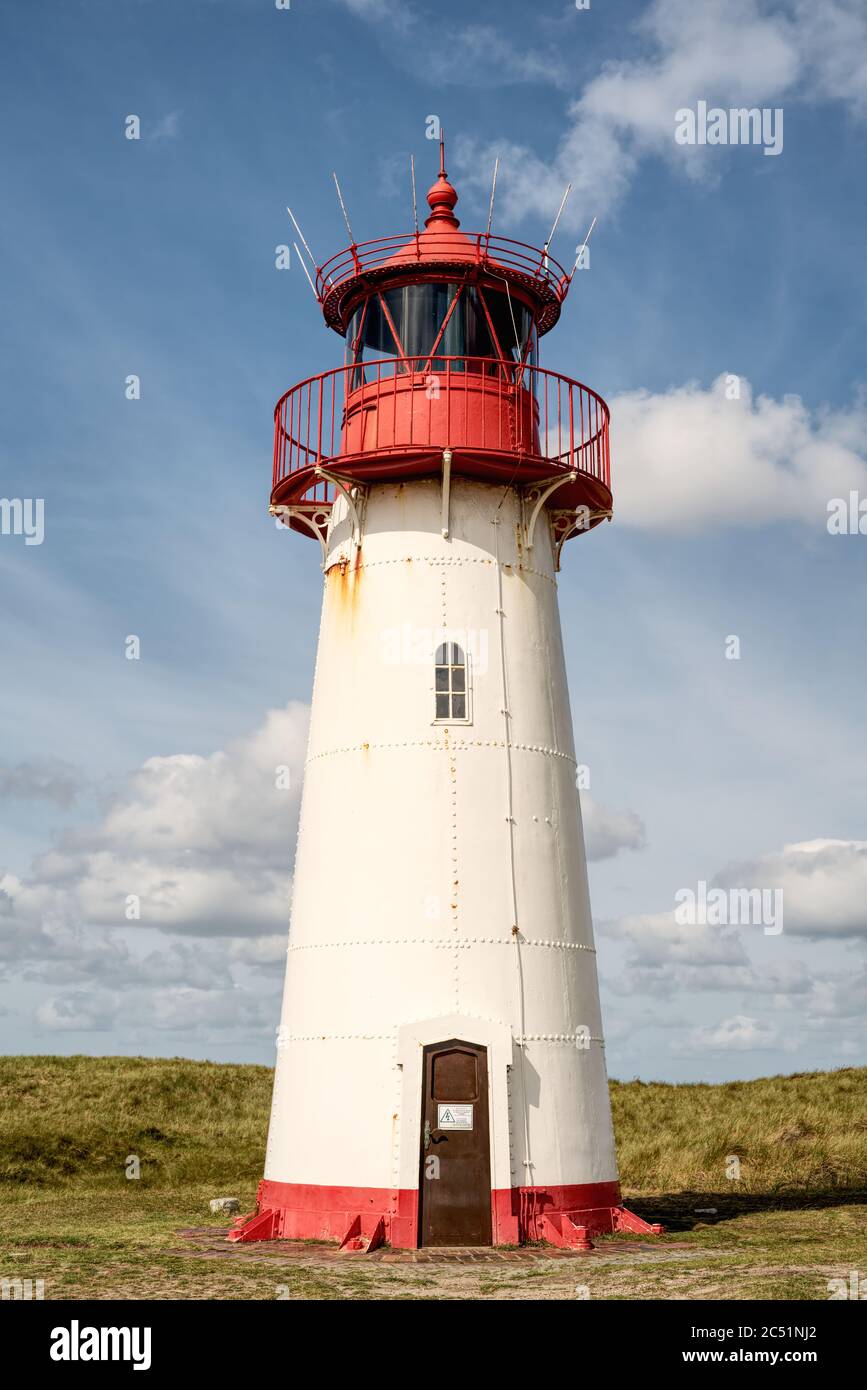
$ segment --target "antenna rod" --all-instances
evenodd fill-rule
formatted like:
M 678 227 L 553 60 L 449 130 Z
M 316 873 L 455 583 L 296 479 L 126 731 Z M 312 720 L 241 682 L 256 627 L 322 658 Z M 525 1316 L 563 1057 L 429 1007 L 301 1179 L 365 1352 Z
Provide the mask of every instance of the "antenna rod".
M 333 172 L 333 177 L 345 223 L 350 237 L 350 241 L 353 246 L 356 244 L 341 191 L 336 172 Z
M 293 246 L 307 278 L 318 304 L 320 301 L 320 297 L 317 292 L 314 284 L 297 244 L 293 240 Z
M 317 263 L 294 215 L 291 208 L 287 206 L 287 211 L 299 236 L 302 243 L 306 250 L 315 269 L 317 269 Z
M 414 156 L 411 154 L 411 169 L 412 197 L 414 226 L 416 237 L 418 234 L 418 225 L 417 211 L 416 188 L 414 163 Z
M 495 195 L 497 180 L 499 161 L 499 155 L 495 160 L 492 185 L 489 208 L 489 213 L 486 232 L 486 236 L 489 237 L 491 230 Z
M 544 245 L 543 254 L 546 258 L 549 247 L 553 239 L 558 224 L 567 200 L 572 188 L 571 181 L 567 186 L 562 199 L 550 233 Z
M 576 271 L 582 256 L 589 242 L 593 230 L 596 224 L 597 218 L 594 216 L 592 223 L 579 250 L 569 278 L 570 283 Z

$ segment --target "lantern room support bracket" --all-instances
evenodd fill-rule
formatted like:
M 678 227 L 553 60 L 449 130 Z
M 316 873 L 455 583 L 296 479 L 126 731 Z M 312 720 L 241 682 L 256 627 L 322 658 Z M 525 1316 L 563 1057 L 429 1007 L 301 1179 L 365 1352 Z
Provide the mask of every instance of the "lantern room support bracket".
M 612 509 L 597 509 L 591 510 L 583 506 L 576 509 L 563 511 L 556 510 L 551 513 L 552 534 L 554 546 L 555 567 L 559 572 L 562 547 L 567 539 L 588 529 L 596 522 L 604 519 L 611 520 L 613 515 Z
M 363 490 L 350 479 L 346 479 L 318 465 L 315 470 L 318 477 L 322 478 L 337 488 L 345 498 L 352 521 L 353 531 L 353 538 L 356 549 L 360 547 L 362 538 Z
M 543 485 L 540 490 L 532 489 L 526 496 L 526 502 L 535 502 L 529 521 L 525 523 L 525 541 L 527 549 L 532 549 L 536 524 L 542 508 L 550 496 L 559 488 L 567 483 L 575 483 L 578 474 L 574 472 L 560 475 L 549 482 L 547 488 Z
M 287 528 L 293 520 L 319 541 L 322 553 L 322 562 L 324 567 L 327 552 L 326 539 L 328 520 L 328 509 L 324 509 L 320 504 L 301 504 L 292 505 L 272 505 L 269 509 L 271 514 Z

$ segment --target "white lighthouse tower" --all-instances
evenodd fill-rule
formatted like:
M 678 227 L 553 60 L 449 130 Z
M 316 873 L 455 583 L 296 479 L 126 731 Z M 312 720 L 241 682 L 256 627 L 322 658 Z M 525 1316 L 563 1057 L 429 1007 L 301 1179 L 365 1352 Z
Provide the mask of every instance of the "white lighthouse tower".
M 396 1247 L 493 1245 L 536 1239 L 581 1246 L 594 1231 L 653 1229 L 621 1207 L 611 1121 L 573 737 L 557 600 L 557 574 L 563 542 L 610 516 L 608 409 L 593 390 L 537 366 L 538 339 L 556 323 L 571 277 L 545 252 L 489 235 L 464 234 L 453 211 L 458 198 L 441 162 L 424 231 L 351 247 L 317 271 L 316 287 L 326 321 L 346 340 L 346 365 L 293 387 L 277 404 L 272 514 L 321 543 L 324 593 L 297 853 L 284 997 L 266 1164 L 255 1213 L 238 1221 L 230 1239 L 320 1238 L 362 1251 L 386 1240 Z

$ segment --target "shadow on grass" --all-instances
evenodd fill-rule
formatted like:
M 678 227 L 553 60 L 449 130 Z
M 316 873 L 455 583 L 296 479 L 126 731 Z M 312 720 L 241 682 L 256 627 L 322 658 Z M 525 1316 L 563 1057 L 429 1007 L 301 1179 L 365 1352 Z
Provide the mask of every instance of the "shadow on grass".
M 668 1232 L 689 1230 L 700 1224 L 713 1225 L 745 1215 L 779 1211 L 818 1210 L 850 1205 L 867 1204 L 867 1187 L 837 1187 L 825 1189 L 794 1189 L 768 1193 L 730 1192 L 684 1192 L 654 1196 L 627 1196 L 624 1205 L 646 1220 L 662 1222 Z

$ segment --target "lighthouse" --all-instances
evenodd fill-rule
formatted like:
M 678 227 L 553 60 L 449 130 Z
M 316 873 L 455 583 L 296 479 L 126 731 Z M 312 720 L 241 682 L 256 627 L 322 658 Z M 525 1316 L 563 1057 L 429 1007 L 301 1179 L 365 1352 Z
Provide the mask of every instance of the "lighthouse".
M 311 276 L 326 324 L 345 340 L 344 363 L 287 390 L 276 407 L 271 513 L 320 547 L 324 589 L 299 827 L 284 994 L 265 1168 L 254 1214 L 238 1219 L 230 1240 L 322 1239 L 356 1252 L 376 1247 L 477 1247 L 537 1240 L 582 1248 L 596 1232 L 653 1230 L 621 1205 L 609 1099 L 575 755 L 558 606 L 557 577 L 564 545 L 611 516 L 608 408 L 591 388 L 538 366 L 539 341 L 557 322 L 572 278 L 545 249 L 461 228 L 442 151 L 423 229 L 348 247 Z

